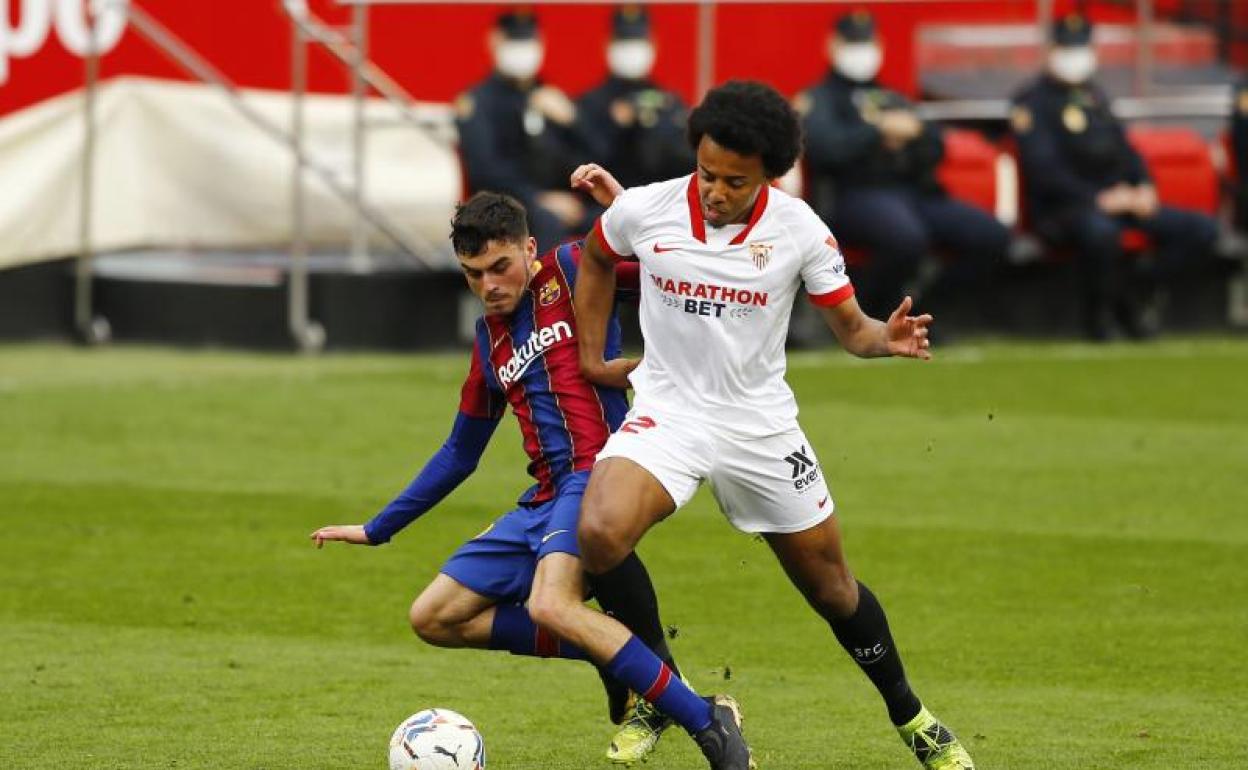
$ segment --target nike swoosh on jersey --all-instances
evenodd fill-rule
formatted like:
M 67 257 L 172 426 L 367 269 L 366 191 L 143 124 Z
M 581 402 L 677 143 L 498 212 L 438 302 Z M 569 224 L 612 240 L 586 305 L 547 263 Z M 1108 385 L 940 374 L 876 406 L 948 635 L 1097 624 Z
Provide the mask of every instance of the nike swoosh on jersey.
M 572 531 L 568 529 L 560 529 L 548 533 L 542 538 L 541 543 L 544 544 L 557 535 L 563 533 Z
M 653 247 L 653 251 L 657 254 L 669 252 L 677 250 L 677 247 L 670 247 L 672 246 L 664 247 L 656 242 Z

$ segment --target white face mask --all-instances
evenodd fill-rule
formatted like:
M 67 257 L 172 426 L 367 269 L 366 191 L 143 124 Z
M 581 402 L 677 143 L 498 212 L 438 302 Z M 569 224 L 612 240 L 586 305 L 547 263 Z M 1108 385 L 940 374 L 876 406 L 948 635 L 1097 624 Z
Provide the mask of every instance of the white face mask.
M 519 80 L 527 80 L 533 78 L 540 68 L 544 57 L 544 48 L 539 40 L 506 40 L 499 43 L 494 50 L 495 66 L 500 73 L 507 77 Z
M 607 62 L 609 70 L 615 77 L 631 80 L 643 79 L 649 75 L 655 59 L 655 48 L 647 39 L 613 41 L 607 48 Z
M 1089 80 L 1094 74 L 1097 68 L 1097 59 L 1094 49 L 1090 46 L 1070 46 L 1068 47 L 1056 47 L 1049 53 L 1049 71 L 1056 79 L 1071 85 L 1081 84 Z
M 882 64 L 882 50 L 877 44 L 870 42 L 861 43 L 842 43 L 831 46 L 829 52 L 835 68 L 844 77 L 857 82 L 866 82 L 874 79 Z

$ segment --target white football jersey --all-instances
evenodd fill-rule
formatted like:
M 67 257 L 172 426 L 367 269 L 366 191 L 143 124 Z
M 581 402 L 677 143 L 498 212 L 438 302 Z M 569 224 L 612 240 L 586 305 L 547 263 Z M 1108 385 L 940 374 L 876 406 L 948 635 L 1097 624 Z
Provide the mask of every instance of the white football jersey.
M 636 405 L 694 410 L 742 436 L 765 436 L 792 428 L 797 414 L 797 403 L 785 379 L 785 344 L 793 301 L 802 283 L 814 303 L 831 307 L 853 296 L 842 255 L 829 229 L 805 202 L 774 188 L 762 187 L 748 223 L 714 228 L 705 223 L 697 191 L 696 174 L 624 191 L 595 225 L 600 241 L 618 259 L 635 255 L 642 267 L 640 321 L 645 343 L 643 361 L 630 378 L 636 393 Z

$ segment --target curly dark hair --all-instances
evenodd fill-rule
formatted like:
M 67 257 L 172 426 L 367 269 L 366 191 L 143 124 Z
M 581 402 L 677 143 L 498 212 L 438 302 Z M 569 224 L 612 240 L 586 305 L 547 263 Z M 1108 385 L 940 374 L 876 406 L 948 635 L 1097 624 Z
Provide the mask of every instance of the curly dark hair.
M 693 110 L 688 120 L 687 135 L 691 147 L 696 151 L 703 137 L 709 135 L 716 143 L 739 154 L 760 156 L 766 176 L 774 179 L 782 176 L 791 169 L 801 151 L 802 137 L 800 120 L 789 102 L 771 86 L 755 81 L 730 81 L 709 91 L 699 106 Z
M 457 255 L 470 257 L 483 253 L 489 242 L 497 240 L 512 243 L 523 243 L 529 235 L 525 208 L 519 201 L 508 195 L 483 190 L 475 194 L 464 203 L 457 206 L 451 224 L 452 228 L 451 237 L 453 249 Z

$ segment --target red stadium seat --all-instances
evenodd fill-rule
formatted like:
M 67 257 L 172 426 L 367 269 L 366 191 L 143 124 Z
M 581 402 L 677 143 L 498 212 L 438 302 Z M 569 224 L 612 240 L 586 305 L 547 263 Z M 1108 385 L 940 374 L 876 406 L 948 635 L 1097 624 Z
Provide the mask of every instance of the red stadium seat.
M 998 195 L 997 159 L 1001 151 L 976 131 L 950 129 L 944 135 L 945 156 L 937 170 L 937 177 L 951 197 L 978 207 L 995 215 Z
M 1128 130 L 1128 139 L 1144 160 L 1156 185 L 1161 202 L 1167 205 L 1216 215 L 1219 205 L 1219 181 L 1211 150 L 1206 140 L 1193 130 L 1181 127 L 1162 127 L 1134 126 Z

